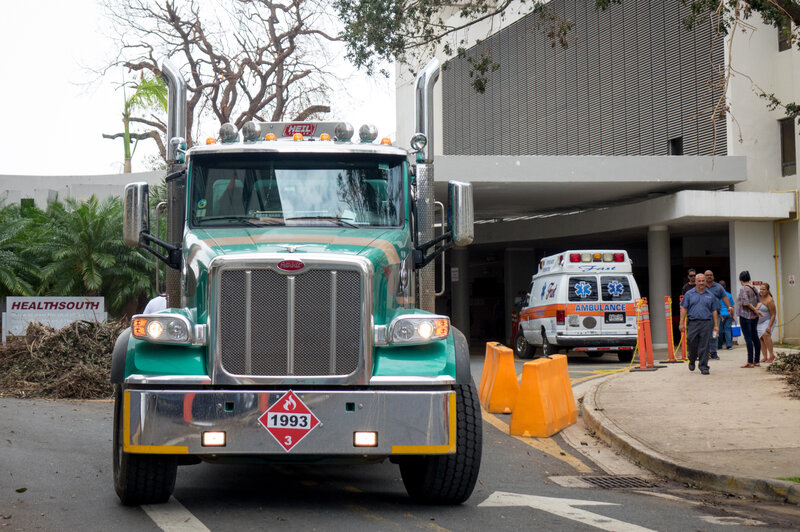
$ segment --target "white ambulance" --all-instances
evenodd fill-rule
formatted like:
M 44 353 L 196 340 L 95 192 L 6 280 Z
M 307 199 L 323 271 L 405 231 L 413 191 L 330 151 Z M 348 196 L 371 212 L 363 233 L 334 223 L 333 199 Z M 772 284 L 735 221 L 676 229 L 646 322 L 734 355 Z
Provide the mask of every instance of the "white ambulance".
M 631 262 L 625 250 L 570 250 L 541 259 L 537 273 L 533 275 L 528 297 L 521 310 L 518 330 L 514 340 L 515 354 L 521 358 L 532 358 L 539 347 L 544 355 L 571 350 L 586 351 L 589 356 L 598 357 L 607 352 L 617 352 L 620 361 L 630 362 L 637 340 L 635 301 L 641 297 L 632 273 Z

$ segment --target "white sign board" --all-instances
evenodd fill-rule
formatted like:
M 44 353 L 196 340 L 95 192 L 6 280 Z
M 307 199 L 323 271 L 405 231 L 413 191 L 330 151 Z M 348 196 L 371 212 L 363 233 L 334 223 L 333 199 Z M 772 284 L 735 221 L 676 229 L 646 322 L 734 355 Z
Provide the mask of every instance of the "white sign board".
M 107 318 L 107 314 L 104 310 L 104 297 L 6 297 L 6 311 L 2 315 L 2 342 L 5 343 L 7 335 L 24 335 L 29 323 L 36 322 L 58 329 L 80 320 L 104 322 Z

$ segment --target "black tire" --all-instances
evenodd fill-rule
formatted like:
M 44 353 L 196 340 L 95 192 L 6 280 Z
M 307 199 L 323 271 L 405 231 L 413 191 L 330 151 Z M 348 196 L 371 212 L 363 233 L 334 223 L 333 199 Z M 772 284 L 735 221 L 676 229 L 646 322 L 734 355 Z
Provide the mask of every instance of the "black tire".
M 523 359 L 530 359 L 534 357 L 535 351 L 535 347 L 529 344 L 527 340 L 521 330 L 518 330 L 517 334 L 514 340 L 514 348 L 515 354 L 518 358 Z
M 550 344 L 545 332 L 542 330 L 542 350 L 543 356 L 549 356 L 557 354 L 558 350 L 551 344 Z
M 620 362 L 627 363 L 629 363 L 633 358 L 633 350 L 627 350 L 623 351 L 618 351 L 617 355 Z
M 451 455 L 437 455 L 402 458 L 399 462 L 403 482 L 410 497 L 417 502 L 428 504 L 453 505 L 460 504 L 467 500 L 472 493 L 478 477 L 482 454 L 482 422 L 480 405 L 474 383 L 455 385 L 456 397 L 456 453 Z
M 122 445 L 122 388 L 120 384 L 114 384 L 113 478 L 115 490 L 122 503 L 129 506 L 162 503 L 167 502 L 173 492 L 177 473 L 178 457 L 174 455 L 151 455 L 124 453 Z

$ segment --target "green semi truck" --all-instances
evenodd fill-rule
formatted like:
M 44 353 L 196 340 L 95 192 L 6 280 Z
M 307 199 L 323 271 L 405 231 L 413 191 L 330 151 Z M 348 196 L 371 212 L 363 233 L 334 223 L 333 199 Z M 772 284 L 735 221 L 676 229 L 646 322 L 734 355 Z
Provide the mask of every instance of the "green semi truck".
M 124 505 L 165 503 L 174 489 L 178 466 L 206 462 L 309 463 L 389 460 L 398 465 L 408 494 L 417 501 L 440 504 L 459 504 L 471 495 L 480 469 L 482 446 L 481 411 L 470 369 L 467 340 L 444 316 L 433 313 L 434 259 L 450 247 L 468 245 L 473 239 L 472 191 L 469 183 L 449 182 L 446 216 L 435 235 L 430 101 L 439 66 L 432 61 L 417 78 L 417 131 L 409 151 L 378 140 L 374 126 L 361 126 L 357 140 L 350 125 L 342 122 L 246 123 L 239 132 L 231 123 L 223 125 L 217 138 L 186 150 L 184 141 L 186 88 L 178 70 L 166 61 L 162 66 L 169 93 L 166 240 L 150 232 L 148 188 L 145 183 L 130 183 L 124 190 L 124 239 L 131 245 L 147 249 L 167 264 L 168 308 L 157 313 L 133 316 L 131 328 L 119 337 L 113 353 L 111 379 L 114 389 L 113 473 L 115 490 Z

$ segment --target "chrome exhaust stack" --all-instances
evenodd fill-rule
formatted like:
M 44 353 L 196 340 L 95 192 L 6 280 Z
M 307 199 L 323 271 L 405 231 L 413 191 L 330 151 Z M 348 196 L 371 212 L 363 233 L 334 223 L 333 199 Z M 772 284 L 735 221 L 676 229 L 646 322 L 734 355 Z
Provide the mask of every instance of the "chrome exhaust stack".
M 179 247 L 182 239 L 185 213 L 186 181 L 184 151 L 186 147 L 187 101 L 187 88 L 186 83 L 179 70 L 166 58 L 161 65 L 162 77 L 168 88 L 167 144 L 166 144 L 168 169 L 166 182 L 167 188 L 167 227 L 166 242 Z M 181 295 L 181 269 L 166 268 L 166 291 L 169 308 L 177 308 L 182 306 Z
M 416 131 L 425 135 L 427 142 L 417 153 L 416 179 L 417 191 L 417 233 L 418 242 L 428 242 L 434 239 L 435 208 L 433 160 L 434 156 L 433 121 L 433 88 L 439 77 L 440 67 L 438 59 L 433 58 L 417 76 L 415 89 Z M 418 271 L 417 288 L 420 309 L 435 313 L 435 265 L 431 263 Z

